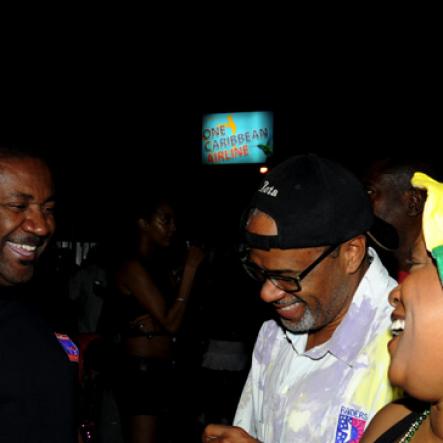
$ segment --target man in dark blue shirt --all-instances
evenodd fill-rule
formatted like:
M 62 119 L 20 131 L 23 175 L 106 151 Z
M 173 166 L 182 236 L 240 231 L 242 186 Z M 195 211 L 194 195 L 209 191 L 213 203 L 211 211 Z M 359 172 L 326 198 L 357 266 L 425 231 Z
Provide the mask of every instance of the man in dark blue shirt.
M 30 153 L 0 146 L 0 443 L 73 443 L 77 441 L 75 417 L 75 362 L 78 358 L 77 350 L 65 335 L 55 334 L 28 300 L 24 284 L 31 280 L 36 262 L 46 247 L 55 229 L 54 213 L 54 190 L 51 172 L 44 161 Z M 35 299 L 39 294 L 32 294 Z

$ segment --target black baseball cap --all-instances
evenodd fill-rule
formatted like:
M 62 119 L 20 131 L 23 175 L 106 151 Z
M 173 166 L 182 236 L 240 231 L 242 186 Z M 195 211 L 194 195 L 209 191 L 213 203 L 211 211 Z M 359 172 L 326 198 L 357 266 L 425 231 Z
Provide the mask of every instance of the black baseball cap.
M 249 246 L 264 249 L 276 248 L 283 249 L 313 247 L 340 244 L 358 235 L 367 233 L 374 225 L 375 220 L 367 193 L 362 184 L 352 173 L 336 162 L 313 154 L 305 154 L 292 157 L 275 167 L 262 181 L 243 217 L 242 226 L 245 227 L 250 210 L 257 209 L 271 216 L 277 225 L 277 236 L 263 236 L 250 233 L 244 229 L 244 240 Z M 385 225 L 381 220 L 377 220 L 377 225 Z M 384 244 L 383 240 L 378 238 L 379 244 Z M 378 233 L 372 233 L 373 237 L 377 238 Z M 395 246 L 391 241 L 390 247 Z

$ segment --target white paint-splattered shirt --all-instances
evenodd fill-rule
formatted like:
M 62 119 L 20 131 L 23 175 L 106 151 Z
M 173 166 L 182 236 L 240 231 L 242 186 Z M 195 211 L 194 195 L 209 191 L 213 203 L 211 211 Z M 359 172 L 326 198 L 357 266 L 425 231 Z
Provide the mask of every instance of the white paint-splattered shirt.
M 286 332 L 273 320 L 265 322 L 260 331 L 255 345 L 251 369 L 238 406 L 234 424 L 243 428 L 263 443 L 327 443 L 358 442 L 366 426 L 379 409 L 396 397 L 394 389 L 390 385 L 386 375 L 389 362 L 387 343 L 392 337 L 389 330 L 391 308 L 388 303 L 388 294 L 397 284 L 388 274 L 375 252 L 371 248 L 369 252 L 373 259 L 355 294 L 347 314 L 328 341 L 305 352 L 308 334 L 297 334 Z

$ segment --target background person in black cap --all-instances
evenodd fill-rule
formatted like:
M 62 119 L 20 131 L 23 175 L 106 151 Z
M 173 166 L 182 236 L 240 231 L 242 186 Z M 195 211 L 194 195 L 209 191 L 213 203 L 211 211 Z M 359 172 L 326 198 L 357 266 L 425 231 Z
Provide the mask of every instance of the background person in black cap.
M 364 181 L 375 215 L 395 228 L 398 234 L 399 246 L 388 255 L 384 254 L 382 259 L 386 259 L 385 264 L 393 276 L 401 283 L 408 274 L 413 264 L 425 262 L 427 258 L 426 247 L 422 233 L 422 214 L 426 198 L 426 191 L 415 188 L 411 185 L 411 179 L 415 171 L 422 171 L 434 176 L 436 176 L 429 164 L 414 159 L 398 158 L 384 158 L 371 163 L 365 175 Z M 394 258 L 394 262 L 388 260 L 390 256 Z
M 204 432 L 203 441 L 284 443 L 291 442 L 358 442 L 367 424 L 378 410 L 396 396 L 387 379 L 388 355 L 386 345 L 391 336 L 389 330 L 391 309 L 388 303 L 388 294 L 396 283 L 389 275 L 373 249 L 367 247 L 366 234 L 373 224 L 373 215 L 368 197 L 361 183 L 348 171 L 334 162 L 311 155 L 300 155 L 286 161 L 277 167 L 266 177 L 253 198 L 245 219 L 245 246 L 244 265 L 249 274 L 262 283 L 261 298 L 274 307 L 277 319 L 264 322 L 255 345 L 251 370 L 240 400 L 234 422 L 236 427 L 209 425 Z

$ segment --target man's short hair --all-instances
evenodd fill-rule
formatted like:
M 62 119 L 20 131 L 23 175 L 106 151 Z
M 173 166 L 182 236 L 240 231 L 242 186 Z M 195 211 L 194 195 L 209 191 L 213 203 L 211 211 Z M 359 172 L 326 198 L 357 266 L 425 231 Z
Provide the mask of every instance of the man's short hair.
M 385 157 L 385 158 L 374 160 L 370 165 L 365 175 L 366 175 L 365 180 L 371 179 L 371 176 L 386 176 L 390 178 L 390 183 L 392 187 L 402 192 L 412 189 L 411 180 L 414 173 L 418 171 L 423 172 L 435 178 L 437 174 L 433 166 L 430 162 L 420 159 L 404 157 Z

